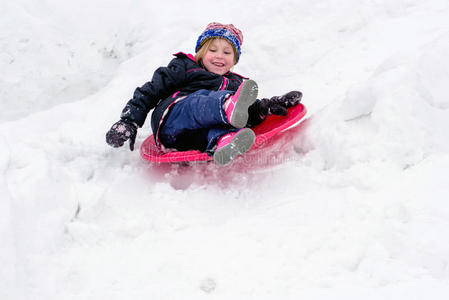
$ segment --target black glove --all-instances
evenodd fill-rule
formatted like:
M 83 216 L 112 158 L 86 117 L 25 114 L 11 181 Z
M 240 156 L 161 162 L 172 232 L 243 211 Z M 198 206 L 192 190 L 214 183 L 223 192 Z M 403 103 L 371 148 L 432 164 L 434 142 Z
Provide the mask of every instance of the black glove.
M 129 144 L 131 152 L 133 150 L 137 132 L 137 127 L 135 124 L 122 120 L 121 120 L 112 125 L 111 129 L 106 133 L 106 141 L 110 146 L 115 147 L 121 147 L 129 138 L 130 142 Z
M 300 103 L 302 97 L 302 93 L 298 91 L 292 91 L 280 96 L 276 96 L 269 98 L 271 99 L 264 98 L 260 100 L 259 109 L 259 113 L 262 118 L 265 118 L 270 115 L 279 115 L 284 116 L 288 113 L 287 109 Z
M 267 116 L 272 115 L 279 115 L 284 116 L 288 113 L 287 109 L 300 103 L 302 97 L 302 93 L 298 91 L 292 91 L 282 96 L 276 96 L 269 98 L 271 99 L 264 98 L 260 100 L 256 100 L 248 109 L 249 115 L 248 121 L 246 127 L 253 127 L 259 124 L 265 120 Z

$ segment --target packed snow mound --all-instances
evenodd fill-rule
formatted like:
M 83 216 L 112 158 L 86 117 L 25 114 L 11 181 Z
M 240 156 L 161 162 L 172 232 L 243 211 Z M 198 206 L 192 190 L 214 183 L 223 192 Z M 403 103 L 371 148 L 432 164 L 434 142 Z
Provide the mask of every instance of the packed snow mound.
M 307 132 L 308 143 L 316 144 L 325 168 L 347 168 L 362 163 L 381 161 L 388 161 L 404 168 L 409 167 L 418 163 L 431 155 L 448 153 L 448 144 L 444 137 L 449 129 L 448 109 L 449 100 L 442 88 L 445 80 L 449 77 L 449 60 L 444 59 L 449 48 L 449 36 L 445 33 L 434 41 L 421 45 L 422 49 L 415 53 L 401 52 L 385 58 L 374 71 L 372 76 L 349 87 L 345 96 L 331 104 L 314 117 Z
M 123 17 L 105 14 L 104 10 L 109 7 L 119 11 L 126 9 L 126 3 L 109 5 L 106 1 L 95 1 L 97 6 L 93 7 L 86 1 L 80 1 L 78 6 L 64 5 L 56 1 L 7 1 L 0 6 L 2 28 L 9 28 L 0 33 L 2 44 L 0 59 L 3 71 L 0 75 L 1 97 L 3 102 L 9 109 L 0 111 L 0 120 L 14 120 L 35 112 L 68 102 L 78 101 L 102 89 L 114 76 L 121 63 L 133 57 L 142 48 L 143 39 L 150 38 L 137 27 L 130 28 L 128 24 L 118 23 Z M 104 23 L 100 27 L 98 18 L 101 14 Z
M 449 78 L 449 4 L 442 0 L 424 2 L 415 0 L 381 1 L 278 1 L 208 2 L 193 0 L 186 5 L 175 2 L 83 0 L 64 2 L 53 0 L 0 1 L 0 102 L 0 241 L 0 299 L 299 299 L 446 299 L 449 294 L 448 189 L 449 149 L 449 100 L 445 89 Z M 136 87 L 150 80 L 154 69 L 169 62 L 173 52 L 192 52 L 199 33 L 210 21 L 232 23 L 243 31 L 242 57 L 234 71 L 257 80 L 262 98 L 300 89 L 309 113 L 305 121 L 271 146 L 269 162 L 251 164 L 242 157 L 226 168 L 204 163 L 191 166 L 149 164 L 125 147 L 114 149 L 105 144 L 105 135 Z M 138 131 L 136 147 L 152 132 L 148 123 Z

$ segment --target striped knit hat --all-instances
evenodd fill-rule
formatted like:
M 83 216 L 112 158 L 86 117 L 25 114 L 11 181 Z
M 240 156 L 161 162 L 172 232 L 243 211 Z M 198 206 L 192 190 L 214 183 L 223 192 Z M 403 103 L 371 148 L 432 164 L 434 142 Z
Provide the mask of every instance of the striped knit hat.
M 236 63 L 238 62 L 241 52 L 241 46 L 243 42 L 243 33 L 232 24 L 223 24 L 215 22 L 209 24 L 208 24 L 206 28 L 199 37 L 196 44 L 195 52 L 198 52 L 207 39 L 219 37 L 223 38 L 230 42 L 236 51 L 237 55 Z

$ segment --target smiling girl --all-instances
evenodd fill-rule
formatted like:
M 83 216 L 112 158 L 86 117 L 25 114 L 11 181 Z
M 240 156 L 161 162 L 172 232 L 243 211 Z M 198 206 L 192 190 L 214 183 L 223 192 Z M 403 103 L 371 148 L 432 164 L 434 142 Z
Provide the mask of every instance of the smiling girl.
M 255 133 L 249 128 L 261 122 L 270 114 L 286 115 L 288 107 L 299 104 L 302 94 L 296 91 L 266 99 L 256 100 L 258 89 L 256 82 L 230 71 L 232 67 L 239 62 L 243 40 L 242 32 L 231 24 L 222 24 L 214 22 L 209 24 L 198 38 L 195 49 L 196 55 L 179 52 L 167 67 L 160 67 L 155 71 L 151 80 L 135 90 L 133 97 L 122 110 L 121 119 L 113 125 L 106 135 L 107 144 L 118 148 L 130 139 L 130 149 L 133 150 L 138 126 L 142 127 L 150 110 L 154 108 L 151 119 L 151 124 L 156 144 L 164 151 L 175 151 L 198 150 L 213 156 L 215 163 L 222 165 L 228 164 L 236 156 L 244 153 L 250 149 L 255 139 Z

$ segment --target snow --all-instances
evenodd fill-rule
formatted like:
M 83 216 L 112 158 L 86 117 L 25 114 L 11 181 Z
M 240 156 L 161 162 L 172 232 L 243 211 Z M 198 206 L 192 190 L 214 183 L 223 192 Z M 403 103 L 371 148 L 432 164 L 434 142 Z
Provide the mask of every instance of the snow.
M 446 92 L 449 75 L 449 5 L 446 0 L 340 1 L 246 1 L 234 2 L 190 0 L 187 5 L 177 1 L 105 1 L 7 0 L 0 2 L 0 144 L 0 299 L 411 299 L 446 299 L 449 295 L 449 176 L 449 99 Z M 134 88 L 148 81 L 156 68 L 169 62 L 172 53 L 193 51 L 198 34 L 210 21 L 233 23 L 244 32 L 242 56 L 234 71 L 257 80 L 262 98 L 295 89 L 302 90 L 308 111 L 307 120 L 295 130 L 292 142 L 281 141 L 267 166 L 242 159 L 225 168 L 203 163 L 191 167 L 155 165 L 143 161 L 136 150 L 110 148 L 104 141 L 105 133 L 116 120 Z M 148 122 L 138 133 L 137 148 L 151 131 Z

